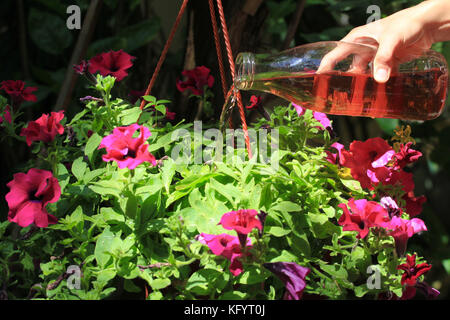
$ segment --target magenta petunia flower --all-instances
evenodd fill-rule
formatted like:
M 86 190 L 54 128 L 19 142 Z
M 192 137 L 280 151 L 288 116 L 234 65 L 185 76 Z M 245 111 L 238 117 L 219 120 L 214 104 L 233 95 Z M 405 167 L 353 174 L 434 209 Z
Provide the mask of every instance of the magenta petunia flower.
M 199 66 L 191 70 L 184 70 L 182 73 L 183 76 L 187 78 L 185 81 L 177 80 L 176 83 L 177 88 L 180 92 L 184 92 L 186 90 L 190 90 L 194 96 L 195 95 L 199 96 L 203 95 L 204 88 L 207 87 L 211 88 L 214 83 L 214 77 L 210 73 L 210 69 L 204 66 Z
M 412 255 L 407 255 L 405 263 L 398 266 L 397 267 L 398 270 L 402 270 L 405 272 L 402 276 L 401 283 L 402 285 L 415 286 L 417 283 L 418 278 L 430 270 L 432 266 L 426 263 L 416 264 L 416 255 L 414 254 Z
M 338 221 L 339 225 L 343 226 L 343 231 L 358 231 L 357 239 L 361 239 L 366 237 L 372 227 L 384 227 L 385 223 L 389 221 L 389 215 L 385 208 L 373 201 L 369 201 L 365 199 L 355 200 L 353 198 L 348 201 L 351 212 L 348 210 L 347 205 L 343 204 L 337 205 L 344 211 Z
M 305 114 L 306 110 L 305 108 L 301 107 L 301 106 L 294 103 L 292 103 L 292 105 L 295 109 L 299 117 L 300 116 L 301 116 Z
M 4 90 L 11 98 L 14 104 L 13 106 L 19 106 L 22 102 L 27 101 L 31 101 L 36 102 L 37 100 L 36 96 L 32 93 L 38 89 L 35 87 L 29 87 L 25 88 L 25 82 L 18 80 L 8 80 L 0 82 L 0 90 Z
M 3 118 L 1 115 L 0 118 L 0 125 L 3 121 L 7 121 L 9 123 L 13 122 L 12 121 L 11 113 L 10 112 L 11 110 L 8 104 L 5 108 Z
M 5 197 L 9 207 L 8 220 L 16 223 L 22 227 L 26 227 L 34 223 L 35 226 L 43 228 L 49 225 L 57 223 L 57 218 L 46 211 L 46 205 L 58 201 L 61 194 L 61 189 L 57 179 L 53 175 L 50 171 L 32 168 L 26 173 L 18 173 L 14 174 L 13 180 L 6 185 L 10 188 L 10 192 Z
M 238 237 L 223 233 L 224 234 L 214 235 L 202 233 L 196 237 L 199 242 L 208 246 L 213 254 L 223 257 L 230 261 L 230 265 L 229 270 L 234 276 L 238 276 L 243 270 L 243 265 L 241 259 L 244 254 L 241 247 Z M 246 247 L 251 248 L 251 240 L 247 239 L 246 243 Z
M 64 127 L 60 122 L 64 117 L 64 111 L 57 112 L 51 112 L 52 115 L 44 114 L 38 119 L 34 121 L 29 122 L 27 127 L 22 129 L 20 135 L 26 137 L 26 142 L 28 146 L 31 146 L 32 142 L 37 141 L 42 141 L 47 143 L 53 141 L 57 134 L 62 134 L 64 131 Z
M 394 216 L 390 221 L 386 223 L 384 227 L 389 230 L 388 234 L 393 237 L 395 241 L 396 251 L 398 256 L 402 256 L 406 253 L 407 243 L 408 239 L 417 233 L 423 231 L 427 231 L 427 228 L 425 224 L 421 219 L 415 218 L 410 220 L 404 219 Z
M 343 160 L 342 159 L 341 151 L 344 149 L 344 145 L 341 144 L 337 142 L 335 142 L 330 146 L 333 148 L 338 151 L 336 152 L 338 153 L 333 153 L 327 150 L 325 151 L 327 155 L 326 160 L 331 163 L 333 164 L 337 164 L 342 165 Z
M 149 145 L 145 142 L 151 135 L 150 130 L 143 126 L 136 124 L 123 127 L 118 127 L 114 129 L 112 134 L 104 137 L 98 148 L 99 149 L 105 148 L 107 153 L 101 157 L 106 162 L 111 161 L 115 161 L 121 169 L 126 167 L 130 169 L 134 169 L 140 164 L 144 162 L 150 162 L 154 167 L 156 164 L 156 159 L 148 150 Z M 139 130 L 139 137 L 133 138 L 134 133 Z
M 283 299 L 290 300 L 297 300 L 301 299 L 306 284 L 305 280 L 306 276 L 310 273 L 310 269 L 299 265 L 293 262 L 276 262 L 274 263 L 263 263 L 264 267 L 266 268 L 276 275 L 284 284 L 286 288 L 286 293 Z
M 324 127 L 320 129 L 325 129 L 329 128 L 332 129 L 332 126 L 331 121 L 330 121 L 325 113 L 317 112 L 314 111 L 313 114 L 314 119 L 315 119 Z
M 110 75 L 115 77 L 117 81 L 123 80 L 128 74 L 126 70 L 133 66 L 132 60 L 136 58 L 121 50 L 117 51 L 111 51 L 104 53 L 99 54 L 90 59 L 88 68 L 90 73 L 94 73 L 99 72 L 102 76 L 106 76 Z
M 258 211 L 251 209 L 240 209 L 242 210 L 228 212 L 223 215 L 219 223 L 224 228 L 228 230 L 235 230 L 239 234 L 246 234 L 250 233 L 252 229 L 256 228 L 262 231 L 262 226 L 261 222 L 257 219 Z

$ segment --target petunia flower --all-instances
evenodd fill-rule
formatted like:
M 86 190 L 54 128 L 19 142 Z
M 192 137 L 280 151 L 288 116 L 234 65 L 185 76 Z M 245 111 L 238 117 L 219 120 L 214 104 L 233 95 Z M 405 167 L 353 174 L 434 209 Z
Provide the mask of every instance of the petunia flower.
M 133 66 L 132 60 L 136 58 L 121 50 L 117 51 L 111 51 L 104 53 L 99 54 L 90 59 L 88 68 L 90 73 L 94 73 L 99 72 L 102 76 L 106 76 L 110 75 L 116 78 L 117 81 L 121 81 L 128 75 L 127 70 Z
M 214 77 L 210 73 L 210 69 L 204 66 L 199 66 L 191 70 L 183 70 L 182 75 L 188 79 L 182 81 L 178 79 L 176 82 L 177 89 L 181 92 L 183 92 L 186 90 L 190 90 L 193 95 L 199 96 L 203 95 L 204 88 L 207 87 L 211 88 L 214 83 Z
M 357 239 L 361 239 L 366 237 L 372 227 L 384 227 L 385 223 L 389 220 L 388 212 L 379 204 L 373 201 L 369 201 L 365 199 L 355 200 L 352 197 L 348 202 L 351 212 L 348 210 L 347 205 L 341 203 L 337 206 L 344 210 L 338 221 L 339 225 L 343 226 L 343 231 L 358 231 Z
M 0 83 L 0 90 L 4 90 L 11 98 L 13 102 L 13 107 L 18 107 L 23 101 L 29 101 L 36 102 L 37 100 L 36 96 L 32 93 L 38 89 L 35 87 L 29 87 L 25 88 L 25 82 L 19 80 L 13 81 L 15 80 L 7 80 Z
M 10 112 L 11 110 L 8 104 L 5 108 L 3 118 L 1 115 L 0 118 L 0 125 L 3 121 L 7 121 L 9 123 L 13 122 L 12 121 L 11 113 Z
M 144 162 L 150 162 L 154 167 L 156 164 L 156 159 L 148 150 L 149 145 L 145 142 L 151 135 L 150 130 L 143 126 L 136 124 L 123 127 L 118 127 L 114 129 L 112 134 L 103 138 L 98 148 L 99 149 L 105 148 L 107 153 L 101 157 L 106 162 L 111 161 L 115 161 L 121 169 L 126 167 L 130 169 L 134 169 L 140 164 Z M 140 131 L 138 138 L 133 138 L 134 133 L 138 130 Z
M 389 230 L 388 234 L 393 237 L 395 241 L 396 251 L 398 256 L 403 256 L 406 251 L 408 239 L 417 233 L 423 231 L 427 231 L 427 228 L 425 224 L 421 219 L 415 218 L 410 220 L 404 219 L 395 216 L 383 226 L 388 230 Z
M 323 129 L 328 129 L 326 128 L 332 129 L 332 125 L 331 122 L 325 113 L 318 112 L 314 111 L 313 114 L 314 119 L 316 120 L 322 125 Z
M 416 150 L 411 149 L 412 142 L 408 142 L 406 145 L 402 144 L 400 144 L 400 150 L 393 157 L 394 161 L 395 159 L 394 165 L 394 169 L 398 170 L 403 168 L 407 165 L 416 161 L 422 156 L 422 153 Z
M 390 185 L 395 186 L 399 186 L 403 190 L 404 194 L 401 199 L 405 201 L 405 205 L 404 210 L 408 213 L 410 217 L 414 217 L 420 214 L 422 210 L 422 206 L 426 201 L 426 197 L 422 196 L 416 197 L 414 194 L 414 185 L 413 174 L 402 170 L 398 171 L 391 171 L 389 178 L 386 179 L 381 183 L 386 186 Z
M 85 60 L 82 60 L 78 65 L 74 65 L 73 68 L 76 73 L 80 75 L 81 75 L 85 74 L 88 70 L 89 66 L 89 62 Z
M 331 163 L 333 164 L 337 164 L 342 165 L 343 160 L 342 159 L 341 151 L 344 149 L 344 145 L 341 144 L 337 142 L 335 142 L 330 146 L 333 148 L 338 151 L 336 152 L 338 153 L 333 153 L 327 150 L 325 151 L 327 155 L 326 160 Z
M 168 120 L 174 120 L 176 116 L 176 113 L 174 112 L 170 112 L 166 106 L 166 111 L 165 118 Z
M 417 284 L 418 278 L 430 270 L 432 266 L 426 263 L 416 264 L 416 254 L 411 255 L 406 255 L 406 262 L 396 267 L 399 270 L 403 270 L 404 272 L 402 276 L 401 283 L 403 285 L 413 286 Z
M 7 184 L 11 191 L 5 197 L 9 207 L 8 220 L 16 223 L 22 227 L 26 227 L 32 224 L 38 227 L 44 228 L 51 224 L 57 223 L 57 218 L 46 211 L 46 205 L 58 201 L 61 194 L 61 189 L 57 179 L 53 175 L 50 171 L 32 168 L 26 173 L 15 173 L 12 181 Z
M 208 246 L 213 254 L 223 257 L 230 261 L 230 265 L 229 270 L 234 276 L 238 276 L 243 270 L 243 265 L 241 259 L 244 255 L 238 237 L 223 233 L 224 234 L 214 235 L 202 233 L 196 237 L 199 242 Z M 247 238 L 245 245 L 246 247 L 251 248 L 251 240 Z
M 262 231 L 262 226 L 261 221 L 257 219 L 258 213 L 256 210 L 250 209 L 240 209 L 242 210 L 228 212 L 223 215 L 219 223 L 224 229 L 231 230 L 235 230 L 237 233 L 242 246 L 245 246 L 247 235 L 255 228 L 259 229 L 259 231 Z
M 395 216 L 400 217 L 402 213 L 402 210 L 400 209 L 395 201 L 395 200 L 388 196 L 387 196 L 380 198 L 380 204 L 386 209 L 388 213 L 390 218 L 394 217 Z
M 343 166 L 350 168 L 352 176 L 355 180 L 358 180 L 363 188 L 371 188 L 373 184 L 383 181 L 389 177 L 390 171 L 386 166 L 392 158 L 395 152 L 392 148 L 384 139 L 377 137 L 363 141 L 353 141 L 350 145 L 349 150 L 342 150 Z
M 269 270 L 277 276 L 284 284 L 286 288 L 284 299 L 289 300 L 297 300 L 301 299 L 306 284 L 305 280 L 306 276 L 310 273 L 310 269 L 299 265 L 293 262 L 277 262 L 273 263 L 264 263 L 263 266 Z
M 301 106 L 294 103 L 292 103 L 292 105 L 295 109 L 299 117 L 305 114 L 306 110 L 305 108 L 301 107 Z
M 60 122 L 64 117 L 64 111 L 57 112 L 53 112 L 49 115 L 44 113 L 41 117 L 34 121 L 30 121 L 27 126 L 27 127 L 22 129 L 20 135 L 26 137 L 26 142 L 28 146 L 31 146 L 32 142 L 37 141 L 42 141 L 47 143 L 53 141 L 57 134 L 62 134 L 64 131 L 64 127 Z

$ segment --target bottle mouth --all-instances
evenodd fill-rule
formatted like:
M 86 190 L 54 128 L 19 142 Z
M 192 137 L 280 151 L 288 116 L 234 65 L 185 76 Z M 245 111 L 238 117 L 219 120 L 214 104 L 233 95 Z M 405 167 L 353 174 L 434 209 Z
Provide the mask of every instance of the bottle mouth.
M 255 65 L 255 58 L 254 53 L 244 52 L 239 54 L 236 58 L 235 65 L 237 73 L 235 77 L 234 84 L 235 88 L 241 90 L 247 90 L 251 88 L 253 84 L 254 79 Z

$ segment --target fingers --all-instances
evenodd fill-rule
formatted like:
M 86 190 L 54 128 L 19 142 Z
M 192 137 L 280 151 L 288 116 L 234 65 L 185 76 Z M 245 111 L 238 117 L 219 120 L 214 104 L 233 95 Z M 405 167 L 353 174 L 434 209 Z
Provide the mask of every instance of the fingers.
M 351 55 L 353 55 L 353 60 L 348 70 L 340 70 L 343 71 L 364 72 L 367 68 L 367 64 L 372 60 L 375 54 L 375 47 L 363 46 L 359 44 L 341 41 L 336 48 L 331 51 L 322 58 L 320 65 L 317 71 L 317 73 L 325 72 L 333 70 L 335 68 L 336 64 L 345 59 Z
M 379 42 L 379 46 L 377 52 L 375 56 L 373 67 L 374 67 L 374 80 L 380 83 L 384 83 L 388 81 L 394 65 L 394 53 L 396 49 L 400 43 L 400 40 L 396 37 L 382 37 Z

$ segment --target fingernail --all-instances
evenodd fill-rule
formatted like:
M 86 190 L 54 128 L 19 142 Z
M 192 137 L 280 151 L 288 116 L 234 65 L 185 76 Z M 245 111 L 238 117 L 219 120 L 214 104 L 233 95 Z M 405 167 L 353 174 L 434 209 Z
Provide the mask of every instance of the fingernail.
M 375 80 L 378 82 L 385 82 L 387 81 L 389 76 L 388 71 L 386 68 L 383 68 L 381 67 L 377 69 L 375 73 Z

